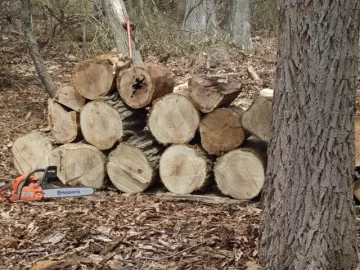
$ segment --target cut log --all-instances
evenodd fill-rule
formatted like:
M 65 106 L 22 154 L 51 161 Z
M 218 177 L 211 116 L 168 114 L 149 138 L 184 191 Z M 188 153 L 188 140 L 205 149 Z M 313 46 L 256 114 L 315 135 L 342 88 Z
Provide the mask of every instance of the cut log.
M 237 97 L 241 91 L 241 87 L 242 87 L 240 83 L 220 83 L 215 79 L 209 79 L 198 77 L 191 77 L 188 84 L 190 92 L 189 96 L 197 109 L 204 113 L 208 113 L 221 106 L 229 106 Z
M 117 77 L 117 86 L 120 96 L 128 106 L 136 109 L 145 107 L 151 104 L 151 102 L 166 95 L 167 94 L 172 93 L 175 85 L 174 79 L 170 71 L 166 68 L 162 66 L 154 64 L 145 64 L 141 66 L 132 67 L 119 73 Z
M 74 111 L 70 111 L 66 110 L 63 106 L 49 99 L 48 106 L 48 122 L 51 130 L 51 134 L 58 143 L 63 144 L 72 142 L 77 139 L 80 135 L 79 115 L 80 114 Z
M 219 108 L 215 110 L 208 114 L 201 120 L 199 128 L 201 139 L 201 143 L 204 148 L 209 154 L 214 155 L 220 155 L 224 152 L 227 152 L 236 148 L 240 146 L 246 139 L 247 135 L 242 126 L 241 119 L 244 112 L 240 107 L 233 106 L 226 108 Z
M 13 161 L 15 168 L 19 174 L 29 173 L 32 169 L 44 168 L 49 166 L 49 157 L 54 147 L 53 146 L 54 141 L 48 134 L 40 132 L 32 132 L 28 134 L 20 137 L 15 140 L 12 147 L 12 151 Z
M 225 195 L 227 195 L 236 199 L 247 200 L 255 198 L 261 192 L 265 178 L 266 156 L 266 143 L 259 140 L 248 140 L 243 147 L 230 151 L 218 159 L 214 167 L 214 172 L 215 180 L 220 191 Z
M 166 149 L 161 157 L 159 169 L 160 177 L 165 187 L 170 191 L 177 194 L 189 194 L 204 189 L 210 183 L 211 177 L 211 164 L 204 152 L 200 148 L 182 144 L 178 145 L 172 145 Z
M 354 136 L 355 144 L 355 165 L 356 167 L 360 166 L 360 116 L 355 116 L 355 138 Z
M 73 83 L 77 91 L 84 97 L 91 100 L 94 100 L 104 96 L 108 93 L 113 89 L 115 89 L 115 78 L 118 72 L 131 66 L 131 61 L 125 57 L 119 54 L 115 53 L 106 53 L 108 54 L 101 55 L 92 59 L 88 59 L 78 63 L 74 68 L 73 77 Z
M 244 114 L 242 120 L 242 125 L 246 131 L 264 141 L 269 142 L 271 138 L 272 134 L 271 129 L 272 116 L 273 92 L 271 89 L 265 89 L 261 91 L 259 96 L 254 100 L 252 104 L 249 108 Z
M 70 84 L 66 84 L 68 85 L 64 85 L 57 90 L 54 100 L 55 101 L 60 104 L 64 106 L 77 112 L 80 112 L 83 107 L 84 107 L 85 103 L 85 98 L 79 94 L 76 90 L 74 86 Z
M 161 154 L 164 148 L 156 142 L 149 131 L 141 131 L 141 132 L 132 136 L 125 142 L 119 144 L 109 155 L 107 165 L 107 171 L 110 179 L 116 188 L 123 192 L 133 194 L 143 192 L 154 183 L 157 175 L 157 171 Z
M 53 150 L 49 158 L 49 163 L 58 167 L 58 177 L 62 183 L 71 186 L 86 186 L 95 188 L 99 188 L 103 187 L 106 172 L 105 167 L 106 157 L 102 152 L 93 146 L 83 143 L 72 143 L 68 144 L 65 144 Z
M 174 143 L 175 144 L 188 143 L 193 139 L 198 128 L 200 120 L 200 114 L 188 98 L 180 94 L 171 93 L 167 95 L 155 103 L 149 115 L 148 125 L 150 130 L 154 136 L 161 144 L 165 145 Z

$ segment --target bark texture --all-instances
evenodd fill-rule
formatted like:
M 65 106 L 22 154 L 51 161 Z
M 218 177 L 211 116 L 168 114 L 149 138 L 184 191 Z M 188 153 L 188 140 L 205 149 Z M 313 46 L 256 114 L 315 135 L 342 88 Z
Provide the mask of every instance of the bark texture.
M 298 270 L 311 269 L 355 269 L 357 262 L 357 252 L 355 222 L 355 211 L 353 203 L 354 143 L 354 123 L 355 83 L 357 78 L 360 2 L 356 0 L 325 1 L 283 0 L 281 4 L 280 32 L 272 124 L 273 136 L 270 142 L 267 173 L 264 189 L 264 207 L 262 219 L 260 257 L 263 269 L 294 269 Z
M 252 50 L 253 46 L 251 38 L 251 32 L 250 15 L 251 11 L 250 6 L 250 0 L 232 0 L 232 9 L 230 27 L 230 31 L 232 35 L 235 45 L 240 48 L 244 50 Z

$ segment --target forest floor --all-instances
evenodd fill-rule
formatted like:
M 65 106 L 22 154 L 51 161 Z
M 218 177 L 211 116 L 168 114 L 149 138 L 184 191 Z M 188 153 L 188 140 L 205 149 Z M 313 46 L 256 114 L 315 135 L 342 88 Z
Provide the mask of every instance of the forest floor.
M 0 269 L 31 269 L 36 270 L 57 269 L 259 269 L 258 260 L 259 225 L 261 209 L 259 201 L 243 202 L 224 197 L 214 190 L 215 196 L 203 199 L 198 196 L 183 198 L 172 197 L 150 191 L 144 194 L 130 196 L 111 190 L 97 192 L 92 196 L 84 198 L 59 199 L 36 203 L 24 202 L 0 202 Z M 47 97 L 38 78 L 24 45 L 14 40 L 3 38 L 0 42 L 0 185 L 14 178 L 17 174 L 13 166 L 11 155 L 12 142 L 17 138 L 32 131 L 47 127 Z M 174 57 L 170 54 L 167 60 L 162 57 L 148 56 L 145 62 L 159 62 L 168 67 L 174 74 L 178 85 L 185 83 L 190 76 L 196 74 L 212 74 L 237 73 L 236 76 L 222 76 L 222 81 L 233 80 L 242 82 L 244 91 L 237 102 L 245 108 L 251 104 L 251 100 L 264 88 L 273 88 L 276 46 L 273 40 L 264 40 L 258 39 L 258 47 L 262 49 L 255 56 L 245 54 L 236 49 L 222 49 L 215 46 L 204 52 L 193 53 L 187 57 Z M 69 82 L 74 65 L 80 60 L 63 49 L 53 44 L 43 50 L 48 70 L 57 84 Z M 247 72 L 248 65 L 253 66 L 261 78 L 261 82 L 255 82 Z

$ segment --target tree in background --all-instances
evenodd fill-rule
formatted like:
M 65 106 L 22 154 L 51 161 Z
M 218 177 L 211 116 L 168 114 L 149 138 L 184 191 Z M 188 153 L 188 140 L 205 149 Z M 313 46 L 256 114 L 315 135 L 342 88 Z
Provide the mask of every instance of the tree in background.
M 355 219 L 355 211 L 353 203 L 354 145 L 354 122 L 358 53 L 360 0 L 320 1 L 307 1 L 283 0 L 281 4 L 278 55 L 273 113 L 273 135 L 268 152 L 267 180 L 264 189 L 264 208 L 262 217 L 261 260 L 264 269 L 354 269 L 357 262 L 357 253 Z
M 231 7 L 230 10 L 230 32 L 233 38 L 235 46 L 245 50 L 251 50 L 253 49 L 251 37 L 251 33 L 250 12 L 251 14 L 250 5 L 250 0 L 230 0 L 229 3 Z

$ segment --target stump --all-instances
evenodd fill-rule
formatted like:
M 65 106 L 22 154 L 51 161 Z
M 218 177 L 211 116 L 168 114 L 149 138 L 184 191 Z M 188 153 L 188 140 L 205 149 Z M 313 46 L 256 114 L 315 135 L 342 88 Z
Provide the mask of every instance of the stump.
M 241 120 L 243 113 L 243 109 L 238 107 L 232 106 L 227 108 L 219 108 L 215 110 L 208 114 L 201 120 L 199 128 L 201 140 L 201 144 L 208 153 L 212 155 L 220 155 L 224 152 L 230 151 L 240 146 L 244 142 L 247 137 L 247 135 L 242 126 Z
M 193 139 L 198 128 L 200 120 L 200 114 L 189 99 L 182 95 L 174 93 L 167 95 L 155 103 L 149 115 L 148 124 L 150 130 L 158 142 L 164 145 L 175 143 L 179 144 L 183 143 L 187 143 Z
M 71 186 L 86 186 L 95 188 L 99 188 L 103 187 L 105 175 L 106 174 L 105 167 L 106 157 L 102 152 L 95 147 L 84 143 L 72 143 L 68 144 L 65 144 L 57 148 L 52 151 L 49 160 L 50 164 L 57 166 L 58 170 L 58 177 L 62 183 Z
M 107 171 L 110 179 L 116 188 L 123 192 L 133 194 L 143 192 L 155 182 L 160 156 L 163 150 L 162 146 L 158 145 L 151 135 L 150 131 L 143 131 L 132 136 L 125 142 L 119 144 L 109 155 L 107 165 Z
M 214 167 L 214 172 L 215 180 L 220 191 L 224 194 L 240 200 L 247 200 L 255 198 L 261 192 L 265 179 L 266 155 L 266 145 L 260 141 L 247 141 L 246 145 L 238 149 L 233 150 L 218 158 Z
M 143 64 L 145 65 L 130 68 L 122 71 L 117 77 L 117 87 L 121 97 L 128 106 L 136 109 L 145 107 L 151 104 L 151 102 L 172 92 L 175 85 L 174 79 L 171 73 L 167 68 L 154 64 Z
M 83 107 L 84 107 L 85 103 L 85 98 L 78 93 L 73 85 L 69 84 L 68 85 L 64 85 L 58 89 L 54 98 L 54 101 L 64 106 L 77 112 L 80 112 Z
M 211 175 L 211 164 L 204 152 L 197 147 L 182 144 L 180 145 L 172 145 L 165 150 L 160 160 L 159 172 L 162 182 L 169 191 L 178 194 L 189 194 L 205 188 L 210 183 Z
M 198 77 L 193 77 L 189 79 L 189 96 L 197 109 L 204 113 L 208 113 L 221 106 L 229 106 L 237 97 L 241 91 L 241 87 L 242 87 L 240 83 L 220 83 L 215 79 L 209 79 Z
M 272 114 L 272 109 L 273 91 L 270 89 L 265 89 L 261 91 L 259 96 L 255 99 L 250 107 L 244 114 L 242 120 L 242 125 L 246 131 L 264 141 L 269 142 L 271 138 L 272 134 L 271 130 Z
M 94 100 L 104 96 L 111 91 L 109 90 L 115 89 L 115 78 L 118 72 L 120 72 L 122 69 L 129 68 L 131 64 L 131 61 L 124 57 L 115 53 L 109 53 L 94 58 L 85 60 L 77 64 L 74 69 L 73 76 L 73 83 L 77 91 L 84 97 L 91 100 Z
M 48 114 L 48 121 L 51 131 L 52 135 L 57 142 L 63 144 L 72 142 L 77 139 L 80 135 L 79 115 L 80 114 L 74 111 L 70 111 L 66 110 L 63 106 L 49 99 L 48 108 L 49 113 Z
M 360 116 L 355 116 L 355 134 L 354 138 L 355 144 L 355 165 L 356 167 L 360 166 Z
M 19 174 L 29 173 L 32 170 L 39 168 L 44 168 L 49 166 L 49 157 L 53 148 L 53 141 L 50 136 L 44 133 L 38 132 L 32 132 L 28 134 L 20 137 L 15 140 L 12 147 L 12 151 L 13 161 L 15 168 Z

